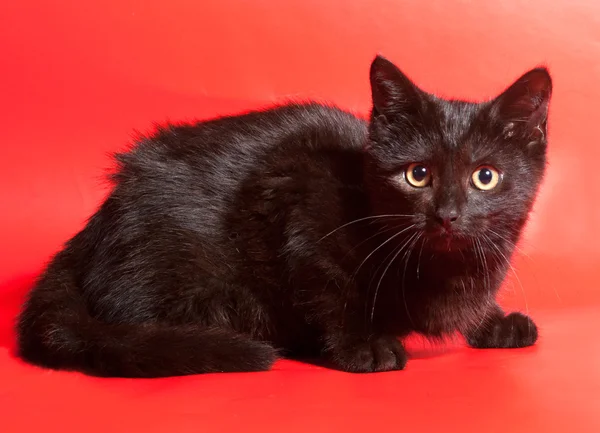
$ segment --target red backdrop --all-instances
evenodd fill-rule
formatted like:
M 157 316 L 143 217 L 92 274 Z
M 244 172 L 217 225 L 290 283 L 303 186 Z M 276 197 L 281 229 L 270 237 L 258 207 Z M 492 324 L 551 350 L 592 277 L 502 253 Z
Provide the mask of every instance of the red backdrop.
M 107 404 L 126 411 L 119 420 L 124 429 L 215 427 L 224 429 L 258 424 L 288 431 L 335 431 L 334 426 L 356 427 L 393 424 L 395 414 L 418 426 L 471 425 L 490 432 L 486 426 L 508 423 L 513 431 L 560 431 L 568 417 L 578 417 L 581 431 L 600 431 L 600 421 L 589 405 L 600 408 L 600 348 L 594 328 L 599 330 L 600 192 L 598 128 L 600 113 L 600 2 L 577 0 L 433 1 L 407 0 L 206 0 L 139 0 L 69 1 L 19 0 L 0 5 L 0 359 L 0 413 L 13 429 L 57 425 L 62 400 L 85 413 L 73 425 L 94 414 L 93 404 Z M 107 191 L 103 176 L 111 164 L 108 154 L 127 145 L 135 129 L 145 131 L 156 121 L 202 118 L 263 106 L 277 100 L 315 98 L 366 114 L 369 108 L 368 66 L 378 51 L 391 59 L 424 88 L 448 97 L 480 99 L 494 95 L 528 69 L 539 64 L 548 65 L 555 83 L 550 122 L 550 163 L 548 175 L 514 266 L 519 276 L 508 279 L 503 301 L 506 306 L 529 311 L 539 320 L 543 338 L 539 348 L 513 352 L 484 352 L 456 349 L 415 359 L 404 373 L 356 378 L 293 363 L 279 363 L 278 371 L 261 375 L 222 376 L 154 381 L 101 381 L 67 373 L 43 373 L 14 359 L 11 324 L 22 296 L 43 264 L 62 242 L 79 230 Z M 27 402 L 47 408 L 48 422 L 21 416 Z M 494 394 L 491 404 L 468 414 L 464 408 L 481 404 L 481 393 Z M 444 417 L 432 417 L 426 410 L 425 400 L 433 401 Z M 143 394 L 147 403 L 131 403 L 130 398 Z M 491 409 L 498 404 L 505 409 L 502 417 Z M 515 374 L 503 372 L 508 358 Z M 517 402 L 532 404 L 542 399 L 528 411 Z M 350 406 L 356 415 L 341 415 Z M 479 374 L 467 368 L 477 364 Z

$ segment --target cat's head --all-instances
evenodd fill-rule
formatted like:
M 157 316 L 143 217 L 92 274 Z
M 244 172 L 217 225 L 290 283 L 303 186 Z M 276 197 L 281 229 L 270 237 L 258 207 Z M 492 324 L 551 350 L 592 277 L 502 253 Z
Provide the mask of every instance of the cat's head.
M 526 220 L 545 170 L 548 108 L 552 87 L 550 75 L 545 68 L 533 69 L 525 74 L 493 100 L 480 103 L 444 100 L 421 90 L 393 64 L 381 56 L 372 62 L 370 75 L 373 103 L 369 134 L 367 178 L 374 214 L 399 216 L 388 220 L 407 228 L 407 233 L 418 232 L 430 247 L 453 249 L 471 245 L 474 238 L 498 242 L 503 238 L 514 242 Z

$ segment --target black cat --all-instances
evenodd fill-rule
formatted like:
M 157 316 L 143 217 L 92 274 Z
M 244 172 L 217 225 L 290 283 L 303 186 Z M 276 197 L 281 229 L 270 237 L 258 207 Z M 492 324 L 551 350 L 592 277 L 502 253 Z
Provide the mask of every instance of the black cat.
M 509 265 L 509 260 L 531 208 L 546 165 L 546 125 L 552 79 L 543 67 L 528 72 L 497 98 L 481 104 L 443 100 L 419 89 L 389 61 L 378 56 L 370 67 L 373 107 L 369 123 L 335 108 L 315 104 L 293 105 L 187 125 L 166 127 L 139 142 L 130 152 L 119 155 L 114 190 L 84 228 L 55 256 L 29 296 L 18 322 L 18 354 L 29 362 L 50 368 L 76 370 L 99 376 L 151 377 L 213 372 L 268 370 L 278 354 L 293 357 L 315 357 L 344 371 L 365 372 L 403 369 L 407 359 L 400 339 L 413 331 L 435 339 L 459 330 L 471 346 L 481 348 L 509 348 L 533 345 L 537 338 L 536 325 L 520 313 L 505 314 L 494 300 Z

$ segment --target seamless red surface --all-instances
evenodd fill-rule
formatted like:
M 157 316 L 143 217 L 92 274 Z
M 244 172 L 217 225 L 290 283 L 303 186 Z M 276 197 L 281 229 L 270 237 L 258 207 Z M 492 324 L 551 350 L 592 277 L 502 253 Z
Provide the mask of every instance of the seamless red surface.
M 436 432 L 600 432 L 600 229 L 600 195 L 598 127 L 600 123 L 600 3 L 589 0 L 422 1 L 414 0 L 203 0 L 116 0 L 72 2 L 20 0 L 0 5 L 0 360 L 0 432 L 231 432 L 235 431 L 288 432 L 385 431 Z M 549 172 L 531 221 L 503 293 L 505 307 L 529 312 L 540 326 L 541 340 L 534 348 L 509 351 L 475 351 L 458 341 L 440 348 L 415 340 L 410 343 L 412 358 L 405 372 L 353 376 L 291 361 L 280 361 L 271 373 L 212 375 L 154 380 L 97 379 L 74 373 L 44 371 L 24 364 L 14 356 L 13 321 L 24 295 L 49 256 L 82 226 L 108 191 L 102 177 L 111 163 L 107 153 L 124 148 L 136 130 L 147 131 L 154 121 L 199 119 L 264 106 L 278 100 L 314 98 L 329 101 L 363 114 L 369 110 L 368 66 L 377 51 L 389 57 L 424 88 L 445 96 L 475 99 L 491 97 L 532 66 L 546 64 L 553 75 L 555 90 L 551 107 Z

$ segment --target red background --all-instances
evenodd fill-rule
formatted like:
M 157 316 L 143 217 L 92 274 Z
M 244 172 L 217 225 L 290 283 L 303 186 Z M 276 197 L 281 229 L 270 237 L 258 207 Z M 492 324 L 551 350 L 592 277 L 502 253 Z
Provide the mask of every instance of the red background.
M 599 145 L 600 104 L 600 2 L 577 0 L 431 1 L 407 0 L 206 0 L 144 0 L 65 1 L 21 0 L 0 4 L 0 430 L 4 432 L 34 431 L 260 431 L 313 432 L 373 430 L 525 432 L 600 431 L 600 288 L 600 205 Z M 518 276 L 508 278 L 502 301 L 508 307 L 530 312 L 540 325 L 541 339 L 535 348 L 512 351 L 476 351 L 462 347 L 460 341 L 438 349 L 422 343 L 411 343 L 413 359 L 405 372 L 360 376 L 343 374 L 285 360 L 277 364 L 274 372 L 237 375 L 213 375 L 155 380 L 102 380 L 71 373 L 41 371 L 14 358 L 12 323 L 24 294 L 48 257 L 82 226 L 108 190 L 103 177 L 112 164 L 107 155 L 126 146 L 135 130 L 148 130 L 154 122 L 210 117 L 268 105 L 274 101 L 311 98 L 328 101 L 363 114 L 369 110 L 368 66 L 378 51 L 395 62 L 423 88 L 450 97 L 480 99 L 493 96 L 532 66 L 547 64 L 555 81 L 550 123 L 550 167 L 519 255 L 513 260 Z

